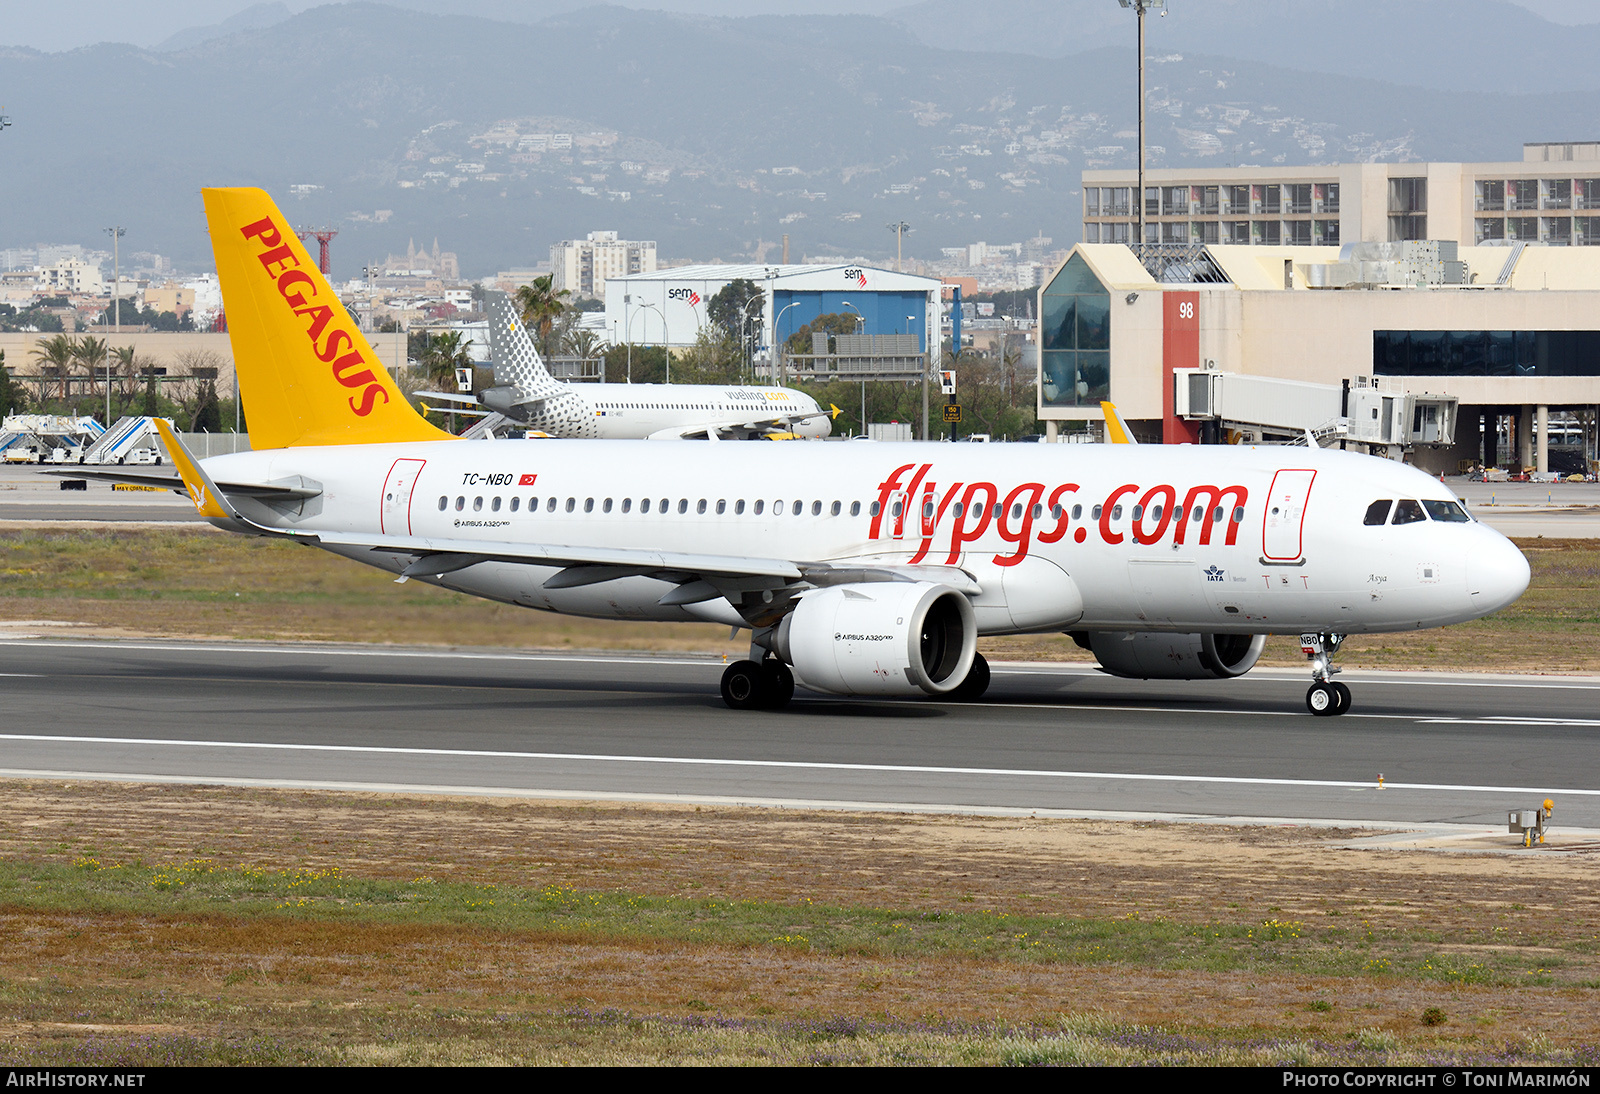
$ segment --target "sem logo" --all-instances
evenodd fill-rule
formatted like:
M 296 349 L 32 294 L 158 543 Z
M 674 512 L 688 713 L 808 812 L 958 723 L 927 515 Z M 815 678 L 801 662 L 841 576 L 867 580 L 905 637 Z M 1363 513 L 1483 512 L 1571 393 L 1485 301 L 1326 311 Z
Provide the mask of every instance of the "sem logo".
M 863 289 L 867 288 L 867 279 L 863 270 L 860 268 L 851 267 L 844 270 L 844 277 L 847 282 L 855 283 L 859 287 Z
M 1223 581 L 1225 571 L 1213 565 L 1205 569 L 1206 580 L 1212 582 L 1219 582 Z
M 692 307 L 696 307 L 701 303 L 701 299 L 695 290 L 688 288 L 678 288 L 669 290 L 668 295 L 670 299 L 683 301 Z

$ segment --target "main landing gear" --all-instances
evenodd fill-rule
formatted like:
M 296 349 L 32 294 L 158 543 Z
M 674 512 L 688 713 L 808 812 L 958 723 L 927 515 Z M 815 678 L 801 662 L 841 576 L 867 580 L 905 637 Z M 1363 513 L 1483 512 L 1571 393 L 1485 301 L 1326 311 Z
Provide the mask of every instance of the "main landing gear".
M 1344 639 L 1344 635 L 1325 633 L 1307 633 L 1301 635 L 1302 650 L 1311 662 L 1314 681 L 1306 696 L 1308 710 L 1315 716 L 1335 716 L 1344 714 L 1350 708 L 1352 699 L 1351 691 L 1346 685 L 1332 680 L 1332 676 L 1341 671 L 1330 663 Z
M 721 695 L 729 708 L 738 710 L 780 709 L 787 706 L 793 696 L 794 678 L 790 668 L 775 657 L 769 655 L 763 661 L 743 660 L 731 664 L 724 672 L 721 683 Z

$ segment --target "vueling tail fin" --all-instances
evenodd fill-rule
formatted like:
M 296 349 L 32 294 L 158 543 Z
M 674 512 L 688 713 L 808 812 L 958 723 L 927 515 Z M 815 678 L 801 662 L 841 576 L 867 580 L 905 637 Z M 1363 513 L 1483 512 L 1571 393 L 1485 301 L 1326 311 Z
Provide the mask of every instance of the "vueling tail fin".
M 426 422 L 413 410 L 272 199 L 262 190 L 251 188 L 204 189 L 203 195 L 240 387 L 253 449 L 454 439 Z
M 520 401 L 533 401 L 570 393 L 570 387 L 554 379 L 546 369 L 510 295 L 503 293 L 487 293 L 490 346 L 497 384 L 511 384 L 520 391 Z

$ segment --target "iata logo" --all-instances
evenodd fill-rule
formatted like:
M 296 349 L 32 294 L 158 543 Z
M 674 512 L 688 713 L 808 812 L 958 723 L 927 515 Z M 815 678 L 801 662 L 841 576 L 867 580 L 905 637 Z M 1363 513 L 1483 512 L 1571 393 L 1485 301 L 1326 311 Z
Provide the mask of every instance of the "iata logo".
M 701 303 L 701 298 L 695 290 L 688 288 L 669 289 L 668 295 L 670 299 L 682 301 L 694 308 Z
M 342 325 L 349 317 L 341 305 L 314 303 L 319 291 L 319 282 L 297 267 L 302 264 L 291 246 L 283 241 L 283 234 L 270 218 L 264 218 L 241 228 L 243 237 L 257 241 L 265 249 L 256 256 L 296 316 L 307 322 L 307 334 L 318 359 L 330 365 L 333 376 L 343 386 L 360 391 L 359 404 L 354 396 L 347 401 L 355 415 L 365 417 L 372 412 L 380 398 L 385 403 L 390 402 L 390 394 L 378 379 L 374 367 L 365 362 L 354 338 Z
M 1206 580 L 1210 582 L 1222 582 L 1226 571 L 1213 564 L 1203 571 L 1206 576 Z
M 844 272 L 844 277 L 847 282 L 856 284 L 859 288 L 864 289 L 867 287 L 867 279 L 864 272 L 861 268 L 847 268 Z

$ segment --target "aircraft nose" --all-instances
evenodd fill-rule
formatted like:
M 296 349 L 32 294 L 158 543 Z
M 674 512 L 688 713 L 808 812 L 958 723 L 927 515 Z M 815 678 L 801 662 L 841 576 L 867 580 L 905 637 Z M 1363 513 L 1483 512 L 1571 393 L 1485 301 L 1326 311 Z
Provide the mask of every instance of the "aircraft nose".
M 1467 587 L 1475 612 L 1485 614 L 1501 609 L 1516 601 L 1526 589 L 1530 580 L 1529 563 L 1519 549 L 1505 537 L 1489 529 L 1484 529 L 1483 541 L 1475 546 L 1467 561 Z

